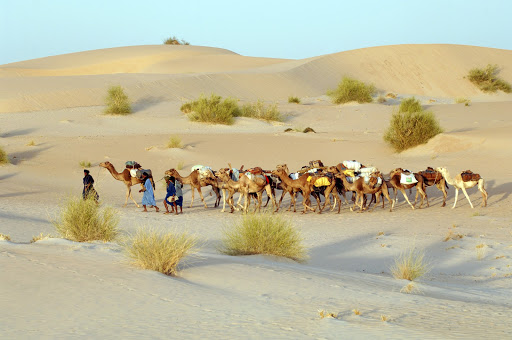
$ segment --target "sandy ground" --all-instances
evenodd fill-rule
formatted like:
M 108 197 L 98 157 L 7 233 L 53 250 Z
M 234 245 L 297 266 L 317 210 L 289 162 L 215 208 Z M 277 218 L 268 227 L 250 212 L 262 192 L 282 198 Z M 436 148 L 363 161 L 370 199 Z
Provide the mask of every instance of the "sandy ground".
M 128 338 L 342 338 L 511 338 L 512 238 L 511 190 L 512 95 L 483 95 L 462 77 L 469 68 L 494 63 L 502 66 L 501 76 L 509 81 L 512 77 L 511 51 L 448 45 L 404 45 L 357 50 L 302 60 L 287 60 L 244 57 L 230 51 L 203 47 L 140 46 L 80 53 L 0 65 L 0 145 L 9 153 L 12 164 L 0 167 L 0 233 L 10 235 L 12 242 L 0 241 L 0 308 L 0 333 L 3 338 L 119 337 Z M 177 216 L 142 212 L 132 202 L 124 209 L 125 187 L 97 164 L 108 159 L 119 169 L 128 160 L 135 160 L 152 169 L 158 180 L 168 168 L 184 163 L 184 176 L 194 164 L 205 164 L 217 169 L 226 165 L 271 168 L 286 162 L 294 170 L 317 158 L 330 165 L 352 158 L 387 172 L 398 166 L 420 171 L 429 166 L 445 166 L 453 173 L 469 168 L 485 177 L 489 206 L 481 208 L 482 197 L 476 188 L 468 189 L 475 210 L 461 194 L 456 209 L 452 209 L 455 190 L 450 185 L 447 206 L 442 208 L 442 194 L 435 188 L 427 188 L 431 207 L 411 210 L 402 197 L 392 213 L 380 207 L 369 213 L 352 213 L 345 204 L 341 213 L 303 214 L 283 211 L 278 214 L 290 219 L 301 233 L 310 256 L 305 264 L 267 256 L 229 257 L 218 252 L 225 228 L 241 217 L 213 208 L 214 196 L 205 188 L 207 210 L 197 196 L 191 209 L 189 187 L 185 187 L 185 214 Z M 78 162 L 89 161 L 102 202 L 119 210 L 123 235 L 147 226 L 166 231 L 185 231 L 199 236 L 202 244 L 197 256 L 187 258 L 176 278 L 131 267 L 118 244 L 112 243 L 79 244 L 58 238 L 29 243 L 38 233 L 57 235 L 50 221 L 59 211 L 59 205 L 67 196 L 81 194 L 83 172 Z M 276 125 L 240 117 L 232 127 L 191 123 L 179 110 L 182 100 L 212 91 L 250 101 L 260 99 L 277 103 L 286 120 Z M 413 94 L 437 115 L 445 132 L 419 147 L 395 155 L 381 139 L 397 102 Z M 334 88 L 344 72 L 375 84 L 382 93 L 394 92 L 399 98 L 382 104 L 332 105 L 324 94 L 327 88 Z M 416 282 L 413 294 L 400 292 L 409 282 L 392 278 L 390 269 L 395 257 L 412 245 L 424 250 L 432 271 Z M 132 116 L 116 117 L 102 115 L 102 99 L 109 84 L 121 83 L 135 101 Z M 165 144 L 172 134 L 182 137 L 183 149 L 166 149 Z M 283 133 L 286 128 L 312 127 L 317 134 Z M 161 202 L 165 194 L 163 183 L 157 182 L 156 199 Z M 452 103 L 461 95 L 473 100 L 470 106 Z M 321 319 L 317 310 L 337 313 L 339 317 Z M 289 94 L 301 97 L 301 105 L 286 103 Z M 462 239 L 443 241 L 449 232 L 463 235 Z M 134 198 L 140 203 L 142 195 L 134 189 Z M 478 245 L 485 251 L 478 256 Z

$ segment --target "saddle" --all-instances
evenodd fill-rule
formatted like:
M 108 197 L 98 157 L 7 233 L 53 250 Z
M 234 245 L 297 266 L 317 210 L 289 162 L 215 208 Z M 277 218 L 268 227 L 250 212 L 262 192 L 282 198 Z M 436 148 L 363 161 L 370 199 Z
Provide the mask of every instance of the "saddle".
M 474 173 L 470 170 L 466 170 L 461 173 L 461 177 L 464 182 L 473 181 L 478 181 L 481 177 L 479 174 L 475 173 Z
M 439 182 L 442 178 L 442 174 L 438 172 L 431 167 L 427 167 L 427 169 L 423 171 L 421 171 L 418 173 L 428 181 L 434 181 L 434 183 L 435 183 Z
M 125 163 L 125 167 L 128 169 L 140 169 L 141 167 L 141 166 L 138 162 L 134 161 L 128 161 L 126 162 Z
M 263 174 L 263 169 L 260 167 L 254 167 L 247 170 L 247 171 L 255 175 Z

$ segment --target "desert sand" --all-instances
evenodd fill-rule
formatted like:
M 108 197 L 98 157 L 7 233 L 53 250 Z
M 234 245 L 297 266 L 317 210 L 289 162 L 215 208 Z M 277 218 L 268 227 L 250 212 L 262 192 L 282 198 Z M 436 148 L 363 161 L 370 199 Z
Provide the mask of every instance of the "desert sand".
M 498 63 L 501 77 L 512 82 L 512 51 L 457 45 L 400 45 L 369 48 L 298 60 L 246 57 L 224 49 L 195 46 L 139 46 L 82 52 L 0 65 L 0 145 L 10 156 L 11 164 L 0 166 L 0 233 L 10 235 L 12 242 L 0 241 L 0 333 L 4 339 L 93 337 L 110 338 L 225 338 L 333 339 L 396 338 L 436 339 L 455 338 L 512 339 L 512 214 L 511 210 L 512 172 L 512 94 L 484 94 L 464 78 L 470 68 Z M 476 208 L 472 209 L 462 194 L 453 210 L 454 190 L 450 185 L 446 207 L 441 207 L 443 197 L 437 188 L 427 188 L 431 207 L 412 210 L 401 196 L 393 212 L 378 207 L 371 212 L 354 213 L 344 204 L 340 214 L 278 212 L 292 221 L 303 237 L 310 256 L 306 264 L 269 256 L 224 256 L 217 251 L 225 228 L 241 217 L 240 213 L 231 214 L 212 207 L 215 198 L 205 189 L 207 210 L 197 197 L 190 209 L 190 187 L 184 187 L 184 213 L 177 216 L 143 212 L 131 202 L 124 209 L 125 187 L 97 164 L 109 160 L 119 171 L 127 160 L 135 160 L 152 170 L 156 179 L 182 161 L 184 176 L 195 163 L 218 169 L 228 165 L 273 169 L 279 163 L 296 170 L 316 158 L 331 166 L 353 158 L 387 173 L 398 166 L 417 171 L 444 165 L 453 173 L 468 169 L 483 175 L 489 195 L 488 207 L 481 208 L 482 197 L 475 187 L 467 191 Z M 88 160 L 102 202 L 119 210 L 123 235 L 148 226 L 164 231 L 185 231 L 201 238 L 199 253 L 185 260 L 177 278 L 132 267 L 117 243 L 75 243 L 58 237 L 29 243 L 39 233 L 57 235 L 50 221 L 59 212 L 62 201 L 70 195 L 81 195 L 83 171 L 78 162 Z M 270 123 L 239 117 L 231 127 L 190 122 L 179 109 L 183 102 L 211 92 L 248 103 L 259 99 L 276 104 L 286 118 L 283 123 Z M 400 100 L 414 96 L 437 115 L 444 132 L 421 146 L 397 154 L 381 139 Z M 343 75 L 374 83 L 382 96 L 392 92 L 398 96 L 384 103 L 332 105 L 325 93 L 336 86 Z M 412 245 L 424 250 L 432 271 L 416 281 L 413 293 L 400 292 L 410 281 L 393 279 L 390 269 L 395 257 Z M 107 87 L 122 84 L 133 103 L 134 114 L 126 116 L 103 115 Z M 165 145 L 170 135 L 182 137 L 183 149 L 167 149 Z M 312 127 L 316 134 L 284 133 L 288 128 Z M 160 180 L 155 192 L 160 208 L 166 191 Z M 337 318 L 320 318 L 318 310 L 339 314 Z M 471 99 L 471 105 L 455 104 L 456 96 Z M 443 241 L 450 231 L 464 236 L 460 239 Z M 299 96 L 301 105 L 287 103 L 287 96 Z M 140 203 L 142 196 L 134 187 L 134 198 Z

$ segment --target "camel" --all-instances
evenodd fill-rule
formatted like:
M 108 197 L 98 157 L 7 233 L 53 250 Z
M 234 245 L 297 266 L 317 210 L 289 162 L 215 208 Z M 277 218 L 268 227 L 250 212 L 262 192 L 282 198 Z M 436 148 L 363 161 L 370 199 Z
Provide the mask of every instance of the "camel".
M 311 175 L 306 173 L 302 175 L 296 180 L 292 180 L 288 175 L 283 168 L 279 168 L 271 172 L 282 180 L 282 184 L 291 189 L 293 189 L 293 192 L 290 192 L 292 199 L 292 203 L 294 206 L 294 212 L 295 210 L 295 197 L 294 193 L 298 191 L 302 192 L 303 196 L 303 206 L 304 208 L 303 213 L 307 213 L 307 209 L 314 210 L 311 206 L 308 205 L 310 195 L 312 190 L 311 183 L 306 180 Z
M 114 166 L 110 162 L 106 161 L 99 164 L 99 166 L 107 169 L 115 179 L 121 181 L 125 184 L 127 188 L 126 199 L 124 206 L 125 207 L 127 206 L 128 198 L 131 198 L 132 200 L 138 208 L 140 207 L 133 197 L 131 193 L 131 187 L 134 185 L 139 184 L 143 187 L 142 180 L 131 176 L 130 170 L 125 168 L 121 173 L 117 172 Z M 151 175 L 150 180 L 154 189 L 155 187 L 154 180 Z
M 435 178 L 428 178 L 425 176 L 423 170 L 418 173 L 423 177 L 424 182 L 424 186 L 423 189 L 426 193 L 426 188 L 435 185 L 443 194 L 443 198 L 444 196 L 442 207 L 446 206 L 447 193 L 446 189 L 448 189 L 448 186 L 444 177 L 439 172 L 435 172 Z M 415 205 L 417 201 L 419 194 L 418 190 L 416 193 L 414 204 Z M 433 169 L 428 167 L 427 171 L 433 171 Z M 428 203 L 428 197 L 427 199 L 427 205 Z
M 239 204 L 243 195 L 241 191 L 241 181 L 233 181 L 229 173 L 229 169 L 221 169 L 216 173 L 216 177 L 217 177 L 221 183 L 219 183 L 219 188 L 222 189 L 223 195 L 223 208 L 221 212 L 225 212 L 225 205 L 227 201 L 231 208 L 231 213 L 238 209 L 234 207 L 233 202 L 233 196 L 236 191 L 241 193 L 236 206 L 244 207 Z M 229 195 L 226 201 L 226 191 L 227 191 Z
M 267 181 L 261 177 L 255 176 L 251 179 L 245 174 L 241 175 L 239 180 L 240 184 L 240 190 L 243 195 L 244 199 L 244 205 L 243 212 L 247 213 L 250 202 L 250 198 L 252 193 L 256 193 L 258 203 L 254 211 L 260 211 L 261 206 L 262 202 L 262 192 L 265 191 L 270 198 L 275 209 L 276 203 L 273 195 L 272 194 L 272 189 L 270 183 L 267 183 Z
M 471 188 L 478 185 L 478 189 L 482 194 L 483 200 L 481 206 L 483 207 L 487 206 L 487 202 L 488 194 L 485 189 L 485 181 L 482 177 L 477 181 L 463 181 L 461 175 L 462 174 L 457 174 L 455 178 L 451 177 L 447 169 L 443 167 L 437 167 L 436 171 L 440 172 L 448 184 L 452 185 L 455 189 L 455 200 L 452 209 L 454 209 L 456 205 L 458 198 L 458 190 L 461 189 L 470 204 L 471 208 L 475 208 L 474 207 L 466 191 L 467 188 Z
M 366 194 L 374 194 L 378 195 L 381 193 L 387 198 L 390 204 L 390 212 L 392 212 L 393 206 L 391 199 L 388 192 L 388 188 L 380 172 L 379 171 L 372 173 L 369 183 L 365 183 L 363 176 L 358 178 L 353 182 L 349 183 L 344 173 L 338 173 L 334 176 L 342 180 L 342 181 L 346 191 L 356 191 L 356 198 L 353 206 L 350 210 L 354 211 L 353 207 L 354 208 L 359 200 L 362 202 L 359 206 L 361 212 L 364 210 L 363 206 L 364 198 Z M 382 184 L 379 186 L 375 185 L 379 176 L 382 180 Z M 341 208 L 341 203 L 337 211 L 339 212 Z M 371 181 L 374 179 L 375 183 Z
M 174 177 L 179 180 L 183 184 L 191 184 L 191 193 L 192 197 L 191 200 L 190 209 L 193 205 L 194 197 L 194 189 L 197 190 L 206 209 L 207 205 L 202 194 L 201 187 L 208 186 L 208 185 L 212 186 L 212 190 L 215 192 L 217 197 L 215 202 L 214 207 L 217 207 L 220 203 L 221 198 L 218 187 L 216 185 L 216 180 L 208 178 L 200 178 L 198 170 L 192 171 L 189 176 L 183 177 L 179 174 L 177 170 L 173 169 L 168 169 L 170 170 L 165 171 L 165 175 Z
M 297 188 L 293 188 L 289 187 L 286 183 L 281 180 L 281 182 L 276 185 L 276 189 L 277 188 L 283 191 L 282 192 L 279 202 L 278 201 L 277 206 L 276 213 L 280 208 L 280 206 L 286 193 L 290 194 L 291 198 L 290 205 L 287 211 L 290 211 L 293 204 L 294 210 L 295 213 L 296 211 L 296 207 L 295 205 L 296 201 L 295 194 L 298 192 L 302 192 Z M 276 165 L 276 169 L 282 169 L 289 178 L 289 170 L 287 166 L 287 164 Z M 277 176 L 278 175 L 272 174 L 273 176 Z
M 421 200 L 420 207 L 421 208 L 425 198 L 427 201 L 427 206 L 429 206 L 427 194 L 424 190 L 424 181 L 422 176 L 414 172 L 414 176 L 418 183 L 410 184 L 406 184 L 400 183 L 401 173 L 405 171 L 401 168 L 397 168 L 390 172 L 390 178 L 389 182 L 394 190 L 394 195 L 393 206 L 396 202 L 397 194 L 397 190 L 401 191 L 404 197 L 414 211 L 415 207 L 409 200 L 405 192 L 406 189 L 410 189 L 416 187 L 417 192 L 419 192 L 421 196 Z

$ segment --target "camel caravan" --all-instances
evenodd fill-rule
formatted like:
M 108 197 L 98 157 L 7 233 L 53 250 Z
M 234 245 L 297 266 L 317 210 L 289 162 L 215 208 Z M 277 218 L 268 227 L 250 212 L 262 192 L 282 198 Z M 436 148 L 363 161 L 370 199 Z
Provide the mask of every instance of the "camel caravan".
M 211 167 L 200 165 L 193 166 L 186 177 L 174 169 L 165 170 L 165 176 L 171 176 L 183 185 L 190 184 L 191 190 L 190 208 L 193 206 L 195 190 L 198 192 L 205 208 L 207 207 L 201 188 L 210 186 L 216 197 L 214 207 L 220 206 L 221 198 L 223 203 L 221 212 L 225 212 L 227 202 L 231 213 L 238 210 L 248 213 L 252 198 L 255 202 L 254 211 L 260 211 L 263 204 L 263 192 L 268 198 L 264 206 L 265 208 L 271 200 L 274 212 L 279 211 L 283 199 L 288 193 L 291 202 L 286 210 L 296 212 L 297 194 L 302 195 L 302 213 L 305 214 L 309 211 L 321 213 L 328 207 L 332 211 L 336 210 L 340 213 L 343 199 L 346 205 L 351 205 L 349 210 L 360 212 L 373 210 L 381 201 L 383 210 L 387 199 L 390 213 L 398 201 L 397 193 L 401 192 L 405 200 L 414 210 L 419 196 L 421 200 L 419 208 L 425 203 L 429 207 L 427 187 L 436 186 L 443 194 L 443 208 L 446 204 L 448 184 L 455 188 L 455 199 L 452 209 L 455 208 L 458 198 L 458 190 L 461 189 L 473 209 L 473 205 L 465 189 L 477 186 L 483 197 L 481 206 L 486 207 L 488 194 L 485 189 L 485 181 L 480 175 L 467 170 L 452 177 L 446 168 L 435 168 L 429 167 L 425 170 L 416 172 L 401 168 L 394 169 L 386 176 L 375 167 L 366 166 L 354 160 L 341 162 L 335 166 L 325 166 L 319 159 L 291 173 L 286 164 L 277 165 L 275 170 L 265 170 L 260 167 L 255 167 L 245 170 L 243 165 L 239 168 L 234 168 L 230 165 L 215 172 Z M 143 169 L 137 162 L 129 161 L 121 173 L 117 172 L 114 166 L 109 162 L 104 162 L 99 165 L 106 168 L 116 180 L 122 181 L 127 188 L 125 206 L 129 198 L 138 206 L 131 193 L 131 187 L 136 184 L 142 184 L 142 174 L 147 173 L 154 188 L 154 180 L 150 169 Z M 414 203 L 410 202 L 407 191 L 411 192 L 414 188 L 416 192 Z M 277 202 L 276 189 L 281 191 L 280 198 Z M 347 199 L 347 194 L 351 194 L 352 205 Z M 312 205 L 311 197 L 315 198 L 316 206 Z M 235 204 L 235 194 L 239 195 Z M 391 188 L 393 197 L 389 194 Z

